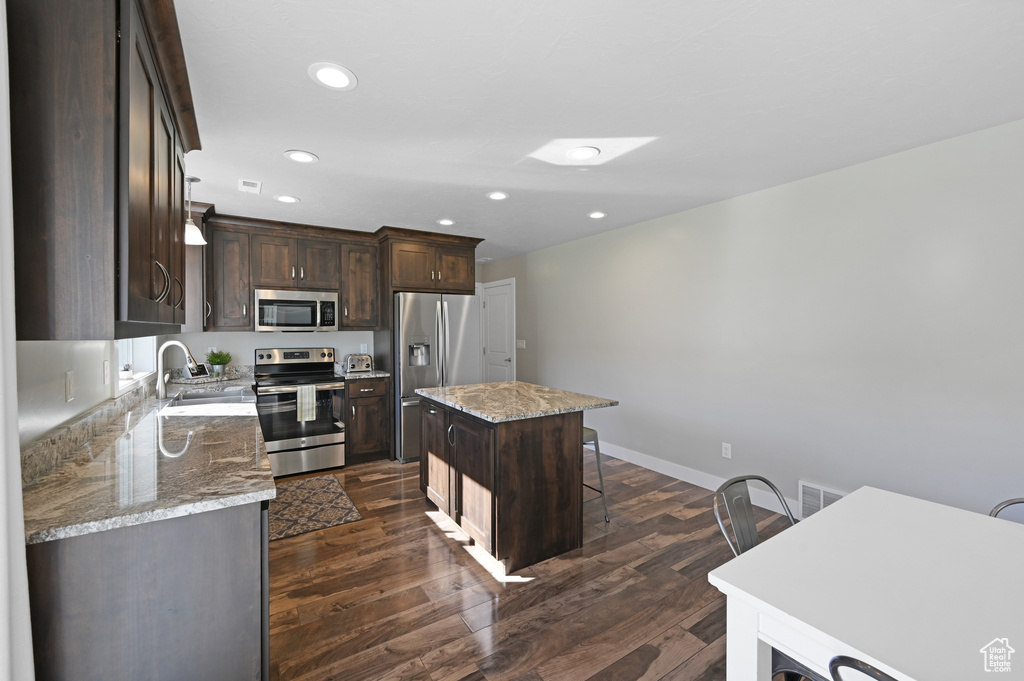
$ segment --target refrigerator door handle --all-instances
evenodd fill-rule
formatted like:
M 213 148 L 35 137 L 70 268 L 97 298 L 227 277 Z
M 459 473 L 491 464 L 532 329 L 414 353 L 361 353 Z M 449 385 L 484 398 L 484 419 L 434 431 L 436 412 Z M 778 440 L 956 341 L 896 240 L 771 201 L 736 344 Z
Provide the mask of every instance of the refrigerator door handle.
M 447 386 L 449 380 L 449 321 L 448 302 L 443 300 L 442 304 L 443 310 L 442 326 L 444 342 L 443 343 L 444 363 L 442 369 L 442 385 Z
M 442 315 L 442 305 L 440 300 L 438 300 L 435 307 L 435 329 L 437 333 L 436 364 L 436 373 L 439 387 L 444 385 L 443 376 L 444 378 L 444 341 Z

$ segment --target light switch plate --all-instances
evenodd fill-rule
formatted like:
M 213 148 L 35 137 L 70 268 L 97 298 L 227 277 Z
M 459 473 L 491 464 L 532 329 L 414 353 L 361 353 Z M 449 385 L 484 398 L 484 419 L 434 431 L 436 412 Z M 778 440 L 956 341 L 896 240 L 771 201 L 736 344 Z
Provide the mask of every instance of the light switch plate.
M 516 348 L 519 349 L 526 349 L 526 343 L 525 339 L 517 339 L 516 342 Z

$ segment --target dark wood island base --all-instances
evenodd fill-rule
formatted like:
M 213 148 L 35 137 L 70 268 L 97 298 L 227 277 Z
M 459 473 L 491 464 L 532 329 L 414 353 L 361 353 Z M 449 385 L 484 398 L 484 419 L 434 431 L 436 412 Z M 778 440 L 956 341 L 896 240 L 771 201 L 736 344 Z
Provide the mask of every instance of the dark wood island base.
M 421 429 L 420 488 L 432 503 L 502 564 L 507 574 L 583 546 L 583 409 L 614 405 L 618 402 L 515 382 L 419 390 L 423 399 Z M 539 406 L 530 400 L 537 394 L 543 398 Z

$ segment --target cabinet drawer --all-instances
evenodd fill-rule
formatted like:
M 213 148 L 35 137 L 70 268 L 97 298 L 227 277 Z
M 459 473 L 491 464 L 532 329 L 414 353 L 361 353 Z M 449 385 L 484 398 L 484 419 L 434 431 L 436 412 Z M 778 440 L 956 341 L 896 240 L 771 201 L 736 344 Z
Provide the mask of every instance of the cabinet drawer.
M 350 379 L 346 381 L 346 394 L 349 399 L 357 399 L 363 397 L 369 397 L 382 395 L 386 393 L 387 387 L 387 380 L 382 378 L 377 379 Z

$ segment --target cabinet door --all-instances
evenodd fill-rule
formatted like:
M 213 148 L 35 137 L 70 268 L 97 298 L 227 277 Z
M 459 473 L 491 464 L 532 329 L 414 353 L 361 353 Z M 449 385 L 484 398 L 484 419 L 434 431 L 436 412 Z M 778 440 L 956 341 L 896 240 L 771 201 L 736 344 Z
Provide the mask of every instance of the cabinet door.
M 475 286 L 475 249 L 439 246 L 437 250 L 437 287 L 446 291 L 457 292 L 473 293 Z
M 293 288 L 298 286 L 298 272 L 296 264 L 296 240 L 287 238 L 262 235 L 252 235 L 251 240 L 252 270 L 252 283 L 255 288 Z
M 335 242 L 299 239 L 297 245 L 298 286 L 305 288 L 339 290 L 339 285 L 338 246 Z
M 379 322 L 379 302 L 377 272 L 377 248 L 373 245 L 358 245 L 346 244 L 341 247 L 342 261 L 341 284 L 342 307 L 341 328 L 359 328 L 376 327 Z
M 171 224 L 170 244 L 171 248 L 171 268 L 172 288 L 170 296 L 173 313 L 173 324 L 184 324 L 186 320 L 186 252 L 184 238 L 185 207 L 184 202 L 184 159 L 180 145 L 176 144 L 174 151 L 175 162 L 172 169 Z
M 212 286 L 212 330 L 254 330 L 252 289 L 250 282 L 250 242 L 248 233 L 214 230 L 212 236 L 212 258 L 210 282 Z
M 452 413 L 454 452 L 454 464 L 456 475 L 456 489 L 457 521 L 464 531 L 490 553 L 494 552 L 495 501 L 493 497 L 494 487 L 494 429 Z
M 127 282 L 121 286 L 123 295 L 121 315 L 124 319 L 138 321 L 156 321 L 160 318 L 157 300 L 166 282 L 152 260 L 155 248 L 152 243 L 155 191 L 153 176 L 158 102 L 158 81 L 151 51 L 134 2 L 130 3 L 132 10 L 130 18 L 127 44 L 128 56 L 128 102 L 127 199 L 128 207 L 127 224 L 123 226 L 120 260 L 121 277 L 127 276 Z
M 388 439 L 387 416 L 388 400 L 386 394 L 376 397 L 354 399 L 349 402 L 350 407 L 349 422 L 347 426 L 347 432 L 346 451 L 352 455 L 369 454 L 388 450 Z
M 397 289 L 433 289 L 435 285 L 435 247 L 415 242 L 409 242 L 396 240 L 391 242 L 392 286 Z
M 423 401 L 421 408 L 421 446 L 420 465 L 421 487 L 425 487 L 426 497 L 446 514 L 452 517 L 454 510 L 450 502 L 450 478 L 452 473 L 447 435 L 446 411 L 431 402 Z

